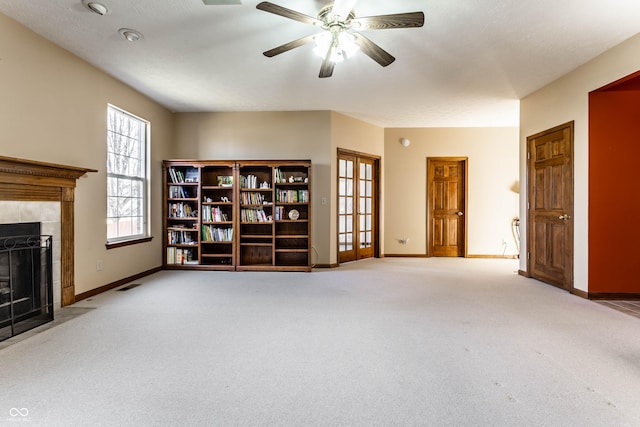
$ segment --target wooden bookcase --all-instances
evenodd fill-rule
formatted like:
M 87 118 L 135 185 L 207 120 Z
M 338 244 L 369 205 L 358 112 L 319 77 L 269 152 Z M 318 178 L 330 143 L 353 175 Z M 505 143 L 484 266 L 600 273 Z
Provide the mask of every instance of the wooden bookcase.
M 164 247 L 163 264 L 166 269 L 249 270 L 311 271 L 311 164 L 310 160 L 294 161 L 224 161 L 202 160 L 167 160 L 163 162 L 164 189 L 164 229 L 166 236 Z

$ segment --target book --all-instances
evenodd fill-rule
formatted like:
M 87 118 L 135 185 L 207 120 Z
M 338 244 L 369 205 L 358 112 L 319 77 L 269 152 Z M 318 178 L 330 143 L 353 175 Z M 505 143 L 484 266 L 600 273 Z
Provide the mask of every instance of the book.
M 193 167 L 190 167 L 186 169 L 184 177 L 184 182 L 195 183 L 199 182 L 198 181 L 199 173 L 198 169 Z

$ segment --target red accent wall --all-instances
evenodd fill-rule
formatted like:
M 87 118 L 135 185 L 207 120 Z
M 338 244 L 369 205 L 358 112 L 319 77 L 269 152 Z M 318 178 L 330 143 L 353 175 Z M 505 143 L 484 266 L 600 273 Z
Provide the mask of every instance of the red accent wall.
M 640 76 L 631 79 L 627 78 L 618 85 L 611 85 L 589 94 L 589 251 L 588 259 L 589 293 L 623 293 L 640 294 L 640 84 Z

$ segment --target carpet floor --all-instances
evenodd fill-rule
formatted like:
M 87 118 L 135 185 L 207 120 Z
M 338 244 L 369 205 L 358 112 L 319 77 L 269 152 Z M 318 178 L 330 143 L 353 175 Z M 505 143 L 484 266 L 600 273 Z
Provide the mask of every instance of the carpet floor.
M 23 421 L 32 426 L 514 426 L 640 426 L 640 319 L 517 274 L 517 261 L 445 258 L 413 259 L 390 258 L 363 261 L 310 273 L 163 271 L 135 282 L 141 285 L 122 292 L 113 290 L 75 304 L 82 314 L 0 349 L 0 425 Z

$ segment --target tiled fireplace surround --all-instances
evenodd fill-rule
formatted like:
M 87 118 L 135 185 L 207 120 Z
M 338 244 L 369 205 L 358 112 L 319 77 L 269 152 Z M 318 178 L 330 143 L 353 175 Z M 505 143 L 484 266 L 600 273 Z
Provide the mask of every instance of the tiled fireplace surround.
M 54 304 L 54 308 L 61 308 L 61 241 L 60 202 L 18 201 L 0 201 L 0 224 L 10 224 L 32 222 L 39 222 L 41 225 L 41 235 L 52 235 L 52 256 L 53 262 L 52 269 L 52 273 Z
M 96 170 L 0 156 L 0 223 L 41 222 L 41 234 L 53 235 L 53 272 L 54 306 L 58 307 L 75 303 L 74 263 L 74 199 L 76 180 L 87 172 L 97 172 Z

